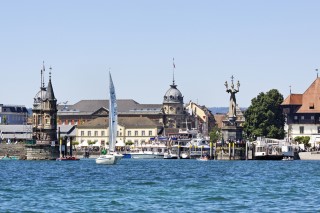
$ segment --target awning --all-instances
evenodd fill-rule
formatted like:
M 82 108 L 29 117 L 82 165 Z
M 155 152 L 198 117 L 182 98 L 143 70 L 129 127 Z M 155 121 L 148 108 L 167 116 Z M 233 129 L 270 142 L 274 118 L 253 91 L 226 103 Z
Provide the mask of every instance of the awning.
M 117 142 L 116 145 L 116 146 L 120 147 L 124 147 L 125 145 L 123 141 L 119 141 L 121 142 Z

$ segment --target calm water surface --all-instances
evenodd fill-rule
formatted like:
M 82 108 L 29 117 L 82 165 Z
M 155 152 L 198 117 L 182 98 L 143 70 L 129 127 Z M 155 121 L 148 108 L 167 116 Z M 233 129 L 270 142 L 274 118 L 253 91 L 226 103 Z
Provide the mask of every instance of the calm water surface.
M 114 166 L 96 165 L 94 160 L 83 160 L 76 162 L 37 161 L 0 161 L 0 212 L 320 212 L 320 161 L 212 161 L 204 162 L 193 160 L 142 160 L 124 159 L 119 164 Z

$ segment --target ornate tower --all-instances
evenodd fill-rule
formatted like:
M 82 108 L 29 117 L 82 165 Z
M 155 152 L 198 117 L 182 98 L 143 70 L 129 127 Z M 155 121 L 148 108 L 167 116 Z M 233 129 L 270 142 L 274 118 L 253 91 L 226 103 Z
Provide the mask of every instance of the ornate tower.
M 164 125 L 169 128 L 181 128 L 184 121 L 185 113 L 182 93 L 177 89 L 177 84 L 176 86 L 175 82 L 173 78 L 173 83 L 174 84 L 170 85 L 170 88 L 166 93 L 164 97 L 163 105 L 164 119 Z
M 51 142 L 57 143 L 57 101 L 54 95 L 51 79 L 51 67 L 50 69 L 49 82 L 47 87 L 44 86 L 44 73 L 45 69 L 43 65 L 43 69 L 41 71 L 41 85 L 40 90 L 37 94 L 34 99 L 33 112 L 33 139 L 36 140 L 36 144 L 40 144 L 49 145 L 53 143 Z

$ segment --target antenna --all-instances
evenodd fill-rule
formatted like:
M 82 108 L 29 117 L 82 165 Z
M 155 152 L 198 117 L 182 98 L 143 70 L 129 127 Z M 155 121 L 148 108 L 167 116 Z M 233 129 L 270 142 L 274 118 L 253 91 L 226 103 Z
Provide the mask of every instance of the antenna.
M 318 77 L 318 69 L 315 69 L 315 70 L 317 73 L 317 79 Z

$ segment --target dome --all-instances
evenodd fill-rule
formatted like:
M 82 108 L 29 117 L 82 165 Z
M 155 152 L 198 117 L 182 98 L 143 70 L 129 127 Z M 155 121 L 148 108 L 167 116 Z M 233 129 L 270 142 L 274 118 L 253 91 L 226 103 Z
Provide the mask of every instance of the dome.
M 183 97 L 181 92 L 177 89 L 177 85 L 173 84 L 172 86 L 171 84 L 171 87 L 166 93 L 164 97 L 164 103 L 183 103 Z
M 45 99 L 47 92 L 45 88 L 41 88 L 41 89 L 36 95 L 34 98 L 34 103 L 41 103 L 41 100 L 45 100 Z

